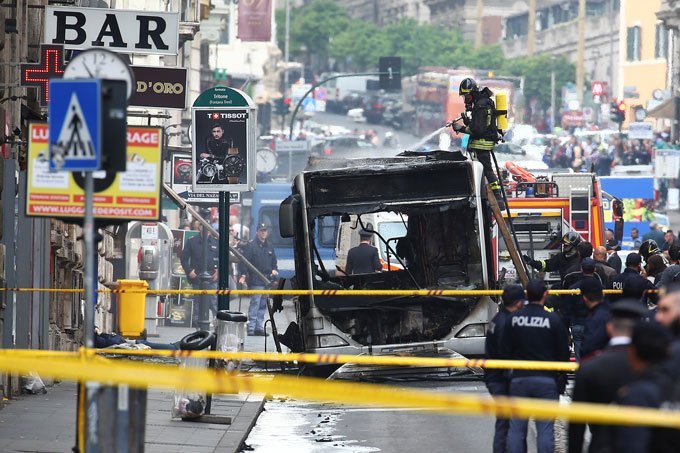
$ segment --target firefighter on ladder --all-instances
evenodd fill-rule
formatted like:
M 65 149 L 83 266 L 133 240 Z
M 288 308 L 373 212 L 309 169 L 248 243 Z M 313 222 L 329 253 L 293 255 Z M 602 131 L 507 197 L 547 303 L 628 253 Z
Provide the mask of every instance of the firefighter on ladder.
M 495 144 L 501 139 L 502 135 L 498 128 L 496 118 L 498 113 L 507 113 L 497 111 L 494 102 L 491 98 L 493 94 L 488 87 L 481 89 L 473 79 L 467 78 L 460 83 L 459 94 L 464 97 L 465 107 L 465 112 L 461 117 L 463 124 L 458 124 L 456 120 L 450 124 L 456 133 L 470 134 L 467 150 L 483 165 L 484 173 L 490 188 L 493 192 L 501 211 L 505 210 L 505 204 L 499 181 L 491 161 Z

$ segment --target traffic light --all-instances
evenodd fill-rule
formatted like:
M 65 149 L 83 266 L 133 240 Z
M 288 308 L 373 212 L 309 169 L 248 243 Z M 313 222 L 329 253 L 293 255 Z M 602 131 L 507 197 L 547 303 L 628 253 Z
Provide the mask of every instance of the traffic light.
M 283 116 L 288 114 L 289 112 L 289 100 L 285 98 L 280 98 L 275 101 L 275 110 L 274 108 L 275 114 Z
M 610 105 L 610 120 L 615 123 L 620 124 L 624 122 L 626 118 L 626 106 L 623 101 L 619 101 L 613 100 Z

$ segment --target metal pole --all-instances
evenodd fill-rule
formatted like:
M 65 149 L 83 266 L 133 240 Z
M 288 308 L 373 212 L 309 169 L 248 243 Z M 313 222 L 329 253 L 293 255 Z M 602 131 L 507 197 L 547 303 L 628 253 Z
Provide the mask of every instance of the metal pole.
M 219 290 L 229 289 L 230 266 L 229 259 L 229 242 L 230 236 L 228 231 L 229 223 L 230 197 L 230 192 L 219 191 L 219 263 L 218 267 L 219 277 Z M 218 310 L 230 310 L 229 296 L 221 293 L 218 297 Z
M 85 348 L 94 348 L 94 308 L 96 293 L 94 266 L 95 254 L 93 201 L 94 185 L 92 172 L 88 171 L 85 175 L 85 214 L 83 228 L 83 232 L 85 251 L 85 257 L 84 261 L 85 271 L 84 287 L 85 291 L 84 323 L 83 330 Z M 98 431 L 99 423 L 98 384 L 90 382 L 85 384 L 86 393 L 85 406 L 86 440 L 85 438 L 86 451 L 99 451 L 99 435 Z
M 476 19 L 475 42 L 475 50 L 481 47 L 483 43 L 483 0 L 477 0 Z
M 551 133 L 555 126 L 555 119 L 556 117 L 555 112 L 556 104 L 555 106 L 556 101 L 555 97 L 555 83 L 556 85 L 555 77 L 554 60 L 554 56 L 551 59 L 551 95 L 550 99 L 551 111 Z
M 285 32 L 284 55 L 285 66 L 284 75 L 284 88 L 283 92 L 284 96 L 288 89 L 289 79 L 288 67 L 289 61 L 289 51 L 290 29 L 290 0 L 286 0 Z
M 365 73 L 343 74 L 338 75 L 327 78 L 318 82 L 311 87 L 301 98 L 298 102 L 293 112 L 289 125 L 289 140 L 292 140 L 294 122 L 299 109 L 302 105 L 307 96 L 311 93 L 318 87 L 331 80 L 347 77 L 351 77 L 371 75 L 386 75 L 402 77 L 400 73 L 378 72 L 373 72 L 371 73 Z
M 201 290 L 208 290 L 208 285 L 211 279 L 211 275 L 208 269 L 209 262 L 208 258 L 209 246 L 209 240 L 210 234 L 207 228 L 203 227 L 201 231 L 202 249 L 202 265 L 203 269 L 199 277 Z M 210 295 L 206 294 L 201 294 L 199 300 L 199 318 L 198 322 L 200 330 L 209 330 L 210 326 L 209 313 Z

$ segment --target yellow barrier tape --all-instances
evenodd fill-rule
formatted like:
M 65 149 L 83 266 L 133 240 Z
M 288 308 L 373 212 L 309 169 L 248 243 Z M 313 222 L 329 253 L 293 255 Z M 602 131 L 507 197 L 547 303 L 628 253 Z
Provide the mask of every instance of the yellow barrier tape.
M 67 380 L 84 380 L 115 384 L 125 384 L 137 388 L 155 387 L 164 388 L 182 388 L 186 390 L 206 392 L 215 394 L 241 392 L 284 395 L 305 400 L 385 407 L 412 408 L 449 413 L 477 415 L 499 415 L 504 417 L 548 419 L 563 418 L 576 422 L 604 424 L 639 425 L 680 428 L 680 414 L 667 411 L 627 407 L 624 411 L 619 407 L 604 405 L 577 403 L 563 405 L 554 402 L 519 398 L 492 398 L 466 394 L 445 394 L 413 389 L 405 389 L 382 385 L 327 381 L 317 379 L 282 376 L 272 378 L 237 376 L 211 370 L 136 363 L 117 363 L 113 366 L 99 361 L 85 361 L 75 358 L 31 358 L 0 355 L 0 371 L 19 373 L 36 372 L 42 375 Z
M 265 289 L 249 290 L 207 290 L 183 289 L 179 290 L 165 289 L 150 290 L 146 289 L 99 289 L 97 293 L 128 294 L 169 295 L 237 295 L 250 296 L 254 295 L 309 296 L 428 296 L 502 296 L 502 290 L 445 290 L 441 289 L 417 290 L 305 290 L 269 290 Z M 15 292 L 71 293 L 83 293 L 83 289 L 33 288 L 0 288 L 0 291 Z M 549 295 L 580 295 L 580 290 L 548 290 Z M 622 290 L 607 289 L 602 293 L 613 295 L 622 295 Z M 656 293 L 660 290 L 650 290 L 646 293 Z
M 439 368 L 474 368 L 497 369 L 534 370 L 568 372 L 572 372 L 578 369 L 578 364 L 572 362 L 472 359 L 458 358 L 438 358 L 399 356 L 349 355 L 298 353 L 289 353 L 285 354 L 256 352 L 198 351 L 172 350 L 84 349 L 83 351 L 94 352 L 105 355 L 118 355 L 152 357 L 221 359 L 228 360 L 252 360 L 258 362 L 295 362 L 321 364 L 344 364 L 349 363 L 357 365 L 430 367 Z M 60 351 L 30 350 L 0 350 L 0 356 L 5 355 L 19 357 L 52 357 L 63 358 L 74 357 L 79 353 Z

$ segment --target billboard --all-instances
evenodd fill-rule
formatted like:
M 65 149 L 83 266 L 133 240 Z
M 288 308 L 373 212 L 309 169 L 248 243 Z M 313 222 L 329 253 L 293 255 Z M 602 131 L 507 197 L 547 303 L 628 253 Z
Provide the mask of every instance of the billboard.
M 193 104 L 191 132 L 192 142 L 192 163 L 193 173 L 192 186 L 194 192 L 245 191 L 253 190 L 255 186 L 255 154 L 257 131 L 257 108 L 253 101 L 244 92 L 226 87 L 218 86 L 203 92 Z
M 159 221 L 160 212 L 162 129 L 157 127 L 127 127 L 127 170 L 123 172 L 95 172 L 94 215 L 96 219 Z M 49 170 L 49 132 L 47 123 L 34 123 L 29 126 L 29 142 L 27 160 L 27 176 L 26 215 L 37 217 L 64 218 L 80 219 L 84 217 L 84 178 L 82 173 Z
M 191 154 L 185 153 L 174 153 L 172 156 L 172 162 L 171 187 L 174 192 L 188 203 L 193 204 L 207 204 L 216 206 L 219 202 L 219 193 L 215 192 L 194 192 L 192 188 L 193 182 L 193 171 L 191 158 Z M 230 203 L 240 203 L 240 192 L 230 192 Z

